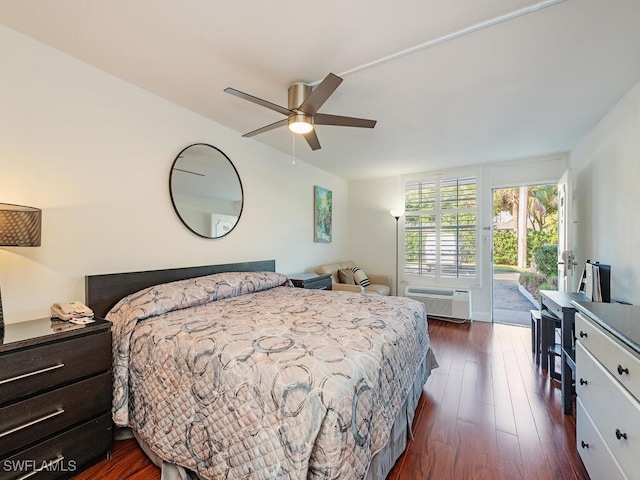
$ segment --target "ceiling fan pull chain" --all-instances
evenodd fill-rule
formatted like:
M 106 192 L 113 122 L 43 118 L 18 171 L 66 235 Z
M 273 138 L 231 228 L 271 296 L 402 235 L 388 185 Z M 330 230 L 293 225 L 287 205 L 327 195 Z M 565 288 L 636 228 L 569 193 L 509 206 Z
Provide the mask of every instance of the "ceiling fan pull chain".
M 296 136 L 292 131 L 291 135 L 292 139 L 292 165 L 295 165 L 295 147 L 296 141 L 295 143 L 296 137 Z

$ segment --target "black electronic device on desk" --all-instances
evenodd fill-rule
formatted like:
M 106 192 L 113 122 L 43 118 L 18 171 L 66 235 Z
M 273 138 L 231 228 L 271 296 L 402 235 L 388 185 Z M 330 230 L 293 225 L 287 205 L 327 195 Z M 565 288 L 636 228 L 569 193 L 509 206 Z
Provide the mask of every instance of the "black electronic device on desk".
M 584 267 L 579 283 L 578 291 L 584 292 L 589 301 L 609 303 L 611 302 L 610 286 L 611 266 L 587 260 Z

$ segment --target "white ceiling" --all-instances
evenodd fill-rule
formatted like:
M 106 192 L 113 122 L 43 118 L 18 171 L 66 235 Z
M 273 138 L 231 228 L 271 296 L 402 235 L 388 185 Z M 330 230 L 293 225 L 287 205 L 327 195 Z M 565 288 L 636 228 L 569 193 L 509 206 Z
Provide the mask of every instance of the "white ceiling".
M 546 155 L 570 150 L 640 78 L 640 0 L 566 0 L 539 10 L 350 74 L 345 72 L 538 3 L 533 0 L 328 0 L 314 2 L 298 0 L 235 0 L 231 3 L 208 0 L 1 0 L 0 21 L 10 27 L 243 134 L 283 118 L 279 114 L 222 92 L 229 86 L 287 107 L 287 87 L 294 82 L 315 83 L 330 72 L 343 76 L 344 82 L 321 108 L 320 112 L 376 119 L 378 123 L 374 130 L 325 126 L 316 127 L 322 149 L 312 153 L 303 139 L 296 140 L 296 157 L 349 180 Z M 292 154 L 292 135 L 283 127 L 243 141 L 258 141 Z M 200 140 L 215 145 L 215 137 Z

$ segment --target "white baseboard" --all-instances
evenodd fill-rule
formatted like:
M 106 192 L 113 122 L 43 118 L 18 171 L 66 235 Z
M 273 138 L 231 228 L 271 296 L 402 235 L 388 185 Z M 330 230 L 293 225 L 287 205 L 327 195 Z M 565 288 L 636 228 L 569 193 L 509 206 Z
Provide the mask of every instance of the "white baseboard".
M 473 320 L 475 321 L 486 322 L 490 322 L 492 321 L 492 317 L 490 312 L 474 312 L 473 315 Z

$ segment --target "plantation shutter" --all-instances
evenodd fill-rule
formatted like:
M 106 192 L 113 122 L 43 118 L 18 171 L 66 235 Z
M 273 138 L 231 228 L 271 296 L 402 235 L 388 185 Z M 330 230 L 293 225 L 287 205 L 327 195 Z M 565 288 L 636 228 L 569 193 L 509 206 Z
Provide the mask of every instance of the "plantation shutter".
M 405 222 L 404 226 L 405 246 L 405 274 L 441 278 L 476 278 L 477 211 L 476 190 L 476 176 L 469 176 L 460 178 L 436 178 L 420 180 L 407 180 L 404 185 L 405 207 Z

